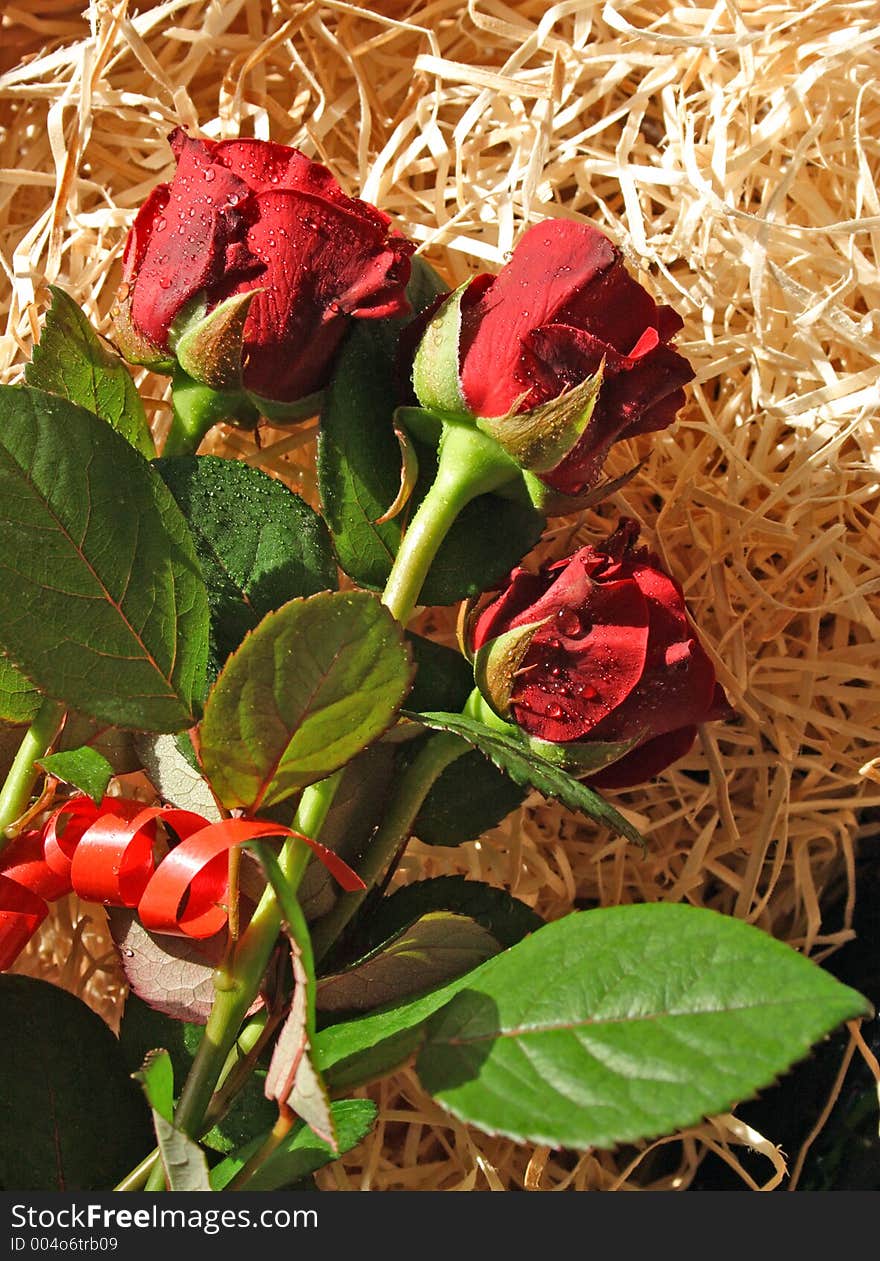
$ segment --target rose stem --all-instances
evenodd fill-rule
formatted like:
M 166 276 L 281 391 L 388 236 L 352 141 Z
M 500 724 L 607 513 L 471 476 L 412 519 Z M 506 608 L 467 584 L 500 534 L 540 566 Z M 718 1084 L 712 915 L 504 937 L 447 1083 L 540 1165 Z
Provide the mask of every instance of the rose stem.
M 437 476 L 406 531 L 382 598 L 394 617 L 404 625 L 409 621 L 429 569 L 457 514 L 472 500 L 520 477 L 520 470 L 494 442 L 469 423 L 449 421 L 445 424 L 439 446 Z M 207 1026 L 175 1112 L 175 1125 L 192 1136 L 197 1133 L 212 1096 L 220 1068 L 236 1037 L 239 1025 L 256 994 L 280 928 L 281 916 L 274 893 L 268 887 L 220 982 Z M 317 840 L 341 778 L 341 771 L 304 789 L 292 827 Z M 282 849 L 279 861 L 284 878 L 295 894 L 311 854 L 305 843 L 291 839 Z M 393 828 L 394 844 L 376 863 L 379 874 L 401 840 L 402 811 L 398 825 Z M 147 1190 L 164 1184 L 164 1175 L 154 1169 Z M 413 775 L 412 801 L 418 795 Z M 423 799 L 431 783 L 424 786 Z
M 467 751 L 469 746 L 460 737 L 440 732 L 429 738 L 400 778 L 388 810 L 375 834 L 358 872 L 367 889 L 342 894 L 331 911 L 319 921 L 313 930 L 312 937 L 316 960 L 321 960 L 346 927 L 401 846 L 408 840 L 415 819 L 433 784 L 448 766 Z
M 496 443 L 468 422 L 450 421 L 445 423 L 438 450 L 438 465 L 435 480 L 416 512 L 403 538 L 389 577 L 382 599 L 397 620 L 406 625 L 410 618 L 433 560 L 457 516 L 471 500 L 511 482 L 521 475 L 521 470 L 501 450 Z
M 163 457 L 193 455 L 208 432 L 215 424 L 232 418 L 255 424 L 260 415 L 242 392 L 215 390 L 192 379 L 178 367 L 174 374 L 172 392 L 173 419 L 162 452 Z
M 237 1036 L 239 1027 L 258 990 L 281 926 L 281 912 L 273 890 L 267 886 L 248 926 L 240 938 L 231 965 L 218 976 L 214 1004 L 203 1036 L 182 1092 L 175 1115 L 175 1125 L 192 1136 L 198 1132 L 217 1083 L 220 1071 Z M 331 805 L 341 770 L 312 787 L 307 799 L 303 793 L 293 821 L 293 828 L 312 838 L 318 835 Z M 279 857 L 279 865 L 287 885 L 295 894 L 312 853 L 304 842 L 294 838 L 285 844 Z
M 0 793 L 0 853 L 11 838 L 6 835 L 6 831 L 26 810 L 33 788 L 40 773 L 34 762 L 46 754 L 56 736 L 65 708 L 63 704 L 45 699 L 24 736 Z
M 255 1066 L 266 1043 L 279 1023 L 279 1018 L 267 1020 L 264 1013 L 258 1013 L 243 1029 L 224 1066 L 219 1079 L 219 1088 L 205 1117 L 201 1130 L 202 1135 L 223 1119 L 231 1105 L 233 1093 L 241 1087 Z M 155 1148 L 114 1187 L 114 1191 L 134 1191 L 141 1190 L 160 1158 L 159 1147 Z

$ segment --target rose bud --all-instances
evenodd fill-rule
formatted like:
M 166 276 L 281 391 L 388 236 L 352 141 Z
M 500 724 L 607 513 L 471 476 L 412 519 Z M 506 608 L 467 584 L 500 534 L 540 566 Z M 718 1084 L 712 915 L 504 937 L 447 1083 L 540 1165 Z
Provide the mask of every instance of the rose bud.
M 572 761 L 588 773 L 614 756 L 613 764 L 590 777 L 593 784 L 621 788 L 646 781 L 689 751 L 699 724 L 732 714 L 709 659 L 689 624 L 682 589 L 645 547 L 637 547 L 638 525 L 626 518 L 603 545 L 583 547 L 570 558 L 545 566 L 536 573 L 515 569 L 502 592 L 472 618 L 466 632 L 479 688 L 494 712 L 538 741 L 569 746 Z
M 389 230 L 390 219 L 370 204 L 346 196 L 326 168 L 292 148 L 259 140 L 196 140 L 177 128 L 169 138 L 178 165 L 171 183 L 157 186 L 139 212 L 125 246 L 122 283 L 115 313 L 118 346 L 129 360 L 167 371 L 177 362 L 189 378 L 220 391 L 248 390 L 273 418 L 291 418 L 314 410 L 315 395 L 326 383 L 334 353 L 352 317 L 374 319 L 405 314 L 412 243 Z
M 520 239 L 509 262 L 498 275 L 477 275 L 435 310 L 414 358 L 413 383 L 421 407 L 442 417 L 470 417 L 527 471 L 535 475 L 528 484 L 538 506 L 549 512 L 570 511 L 575 498 L 595 485 L 613 442 L 669 427 L 685 400 L 683 386 L 695 376 L 690 364 L 668 344 L 683 322 L 671 308 L 657 305 L 643 287 L 627 273 L 620 252 L 605 235 L 589 225 L 552 219 L 529 228 Z

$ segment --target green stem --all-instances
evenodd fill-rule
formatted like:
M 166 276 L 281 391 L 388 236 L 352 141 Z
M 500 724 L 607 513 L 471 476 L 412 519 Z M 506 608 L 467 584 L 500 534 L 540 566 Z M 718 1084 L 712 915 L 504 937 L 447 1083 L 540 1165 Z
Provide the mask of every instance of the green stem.
M 383 595 L 383 602 L 403 625 L 409 621 L 430 567 L 445 537 L 460 512 L 472 499 L 496 489 L 521 476 L 521 471 L 494 441 L 468 422 L 446 421 L 438 450 L 438 465 L 435 479 L 404 534 Z
M 258 421 L 259 413 L 242 392 L 215 390 L 196 381 L 179 368 L 175 370 L 172 391 L 173 420 L 163 448 L 163 457 L 194 454 L 209 430 L 217 423 L 230 420 L 252 425 Z
M 5 831 L 27 810 L 33 788 L 40 773 L 34 762 L 46 754 L 56 736 L 65 707 L 57 702 L 45 699 L 25 735 L 0 792 L 0 853 L 9 841 Z
M 398 851 L 409 838 L 416 817 L 433 784 L 451 763 L 468 751 L 468 745 L 458 737 L 447 733 L 439 733 L 429 738 L 399 780 L 393 798 L 364 858 L 359 874 L 367 887 L 363 890 L 342 894 L 331 911 L 317 923 L 312 933 L 312 943 L 316 958 L 320 961 L 347 926 Z
M 159 1149 L 155 1148 L 127 1175 L 114 1187 L 114 1191 L 124 1192 L 129 1191 L 140 1191 L 145 1187 L 157 1164 L 161 1171 L 161 1165 Z M 162 1171 L 163 1184 L 164 1186 L 164 1171 Z
M 175 1115 L 175 1124 L 190 1135 L 197 1135 L 224 1065 L 246 1014 L 258 991 L 280 930 L 281 913 L 274 891 L 268 885 L 247 928 L 241 937 L 229 967 L 218 970 L 215 979 L 215 1000 L 200 1044 L 182 1092 Z M 303 795 L 293 821 L 293 828 L 310 837 L 317 837 L 329 810 L 341 774 L 339 770 Z M 284 846 L 278 860 L 285 880 L 295 894 L 311 856 L 309 846 L 293 837 Z
M 395 618 L 405 624 L 412 614 L 431 563 L 459 512 L 474 498 L 519 478 L 521 469 L 491 440 L 469 423 L 451 421 L 444 424 L 435 480 L 406 531 L 382 599 Z M 175 1114 L 175 1125 L 191 1135 L 196 1135 L 207 1110 L 221 1070 L 247 1010 L 256 995 L 280 929 L 281 914 L 275 892 L 268 886 L 228 965 L 217 970 L 214 1005 Z M 377 835 L 367 857 L 365 881 L 371 885 L 406 838 L 421 803 L 435 777 L 467 747 L 452 737 L 433 737 L 405 775 L 406 791 L 395 796 L 396 806 Z M 178 371 L 174 386 L 175 422 L 163 453 L 178 454 L 195 450 L 210 425 L 222 417 L 212 412 L 213 403 L 205 397 L 205 389 Z M 316 840 L 336 793 L 341 771 L 304 790 L 293 827 Z M 311 854 L 306 844 L 293 840 L 285 845 L 280 858 L 281 871 L 292 893 L 296 893 Z M 363 900 L 363 895 L 348 895 L 357 902 L 340 898 L 338 917 L 343 928 Z M 325 935 L 324 949 L 331 943 Z

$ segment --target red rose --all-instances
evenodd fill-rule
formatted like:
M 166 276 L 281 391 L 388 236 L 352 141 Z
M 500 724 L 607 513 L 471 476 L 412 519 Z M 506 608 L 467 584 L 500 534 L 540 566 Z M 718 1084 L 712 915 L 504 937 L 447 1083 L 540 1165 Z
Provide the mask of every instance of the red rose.
M 681 586 L 663 570 L 657 557 L 644 548 L 637 548 L 638 525 L 625 519 L 604 545 L 584 547 L 569 558 L 542 568 L 537 574 L 514 569 L 506 588 L 478 617 L 471 633 L 473 651 L 517 627 L 540 623 L 518 665 L 510 696 L 510 717 L 528 734 L 553 743 L 639 741 L 625 756 L 592 778 L 593 783 L 619 788 L 647 780 L 687 752 L 696 736 L 696 725 L 731 713 L 710 661 L 689 624 Z
M 193 139 L 177 128 L 169 139 L 178 163 L 172 183 L 157 186 L 139 212 L 125 246 L 120 339 L 124 352 L 139 342 L 137 358 L 154 352 L 155 361 L 173 357 L 174 322 L 195 298 L 205 314 L 228 298 L 258 290 L 247 314 L 243 340 L 244 385 L 257 395 L 287 403 L 316 392 L 325 384 L 331 359 L 351 317 L 380 318 L 405 313 L 412 243 L 389 231 L 390 219 L 368 203 L 345 196 L 327 169 L 291 147 L 255 140 L 212 141 Z
M 615 441 L 668 427 L 685 401 L 683 386 L 695 376 L 689 362 L 667 344 L 683 323 L 671 307 L 659 306 L 626 271 L 620 252 L 605 235 L 589 225 L 562 220 L 549 220 L 529 228 L 519 241 L 509 262 L 498 275 L 477 275 L 462 298 L 462 323 L 459 353 L 461 392 L 469 411 L 477 417 L 494 418 L 530 410 L 591 377 L 605 360 L 603 382 L 590 422 L 571 452 L 541 480 L 560 492 L 574 495 L 595 484 L 609 449 Z

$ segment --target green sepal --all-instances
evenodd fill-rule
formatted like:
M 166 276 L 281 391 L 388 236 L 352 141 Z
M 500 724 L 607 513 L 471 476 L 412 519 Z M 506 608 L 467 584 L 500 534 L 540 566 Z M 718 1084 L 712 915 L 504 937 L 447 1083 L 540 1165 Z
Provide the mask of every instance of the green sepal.
M 461 331 L 461 303 L 470 280 L 455 290 L 438 309 L 426 327 L 414 356 L 412 380 L 415 393 L 422 407 L 445 416 L 472 419 L 462 393 L 459 368 L 459 346 Z
M 398 407 L 394 414 L 394 421 L 395 429 L 403 429 L 415 439 L 425 445 L 436 448 L 439 444 L 443 430 L 443 423 L 442 418 L 427 410 L 417 407 Z
M 300 421 L 316 415 L 320 412 L 325 391 L 320 390 L 290 402 L 269 399 L 252 391 L 245 391 L 247 398 L 261 415 L 273 425 L 279 426 Z
M 577 444 L 590 422 L 603 381 L 604 360 L 596 373 L 568 391 L 547 402 L 522 413 L 513 412 L 501 417 L 476 419 L 477 427 L 494 439 L 523 469 L 539 474 L 549 472 L 558 466 Z
M 554 743 L 523 734 L 530 750 L 547 761 L 554 763 L 576 779 L 586 778 L 619 760 L 639 744 L 646 737 L 644 732 L 627 741 L 609 742 L 584 740 L 575 742 Z
M 241 389 L 242 376 L 243 334 L 250 307 L 257 290 L 252 290 L 246 293 L 234 295 L 221 303 L 208 313 L 201 312 L 196 319 L 191 311 L 183 327 L 179 328 L 180 316 L 172 327 L 171 340 L 180 367 L 193 379 L 216 390 Z
M 473 664 L 475 681 L 484 699 L 499 717 L 506 720 L 510 718 L 510 700 L 518 671 L 536 633 L 549 619 L 545 618 L 538 621 L 525 624 L 503 633 L 481 646 L 473 655 Z
M 176 360 L 141 334 L 134 324 L 131 314 L 131 308 L 133 297 L 133 285 L 124 282 L 117 292 L 110 312 L 113 328 L 112 343 L 125 360 L 132 364 L 142 365 L 157 373 L 172 374 Z
M 530 501 L 535 508 L 546 516 L 563 516 L 582 511 L 597 505 L 618 492 L 630 482 L 643 467 L 644 460 L 619 477 L 599 484 L 580 494 L 570 495 L 557 490 L 550 486 L 534 473 L 524 470 L 522 479 Z

